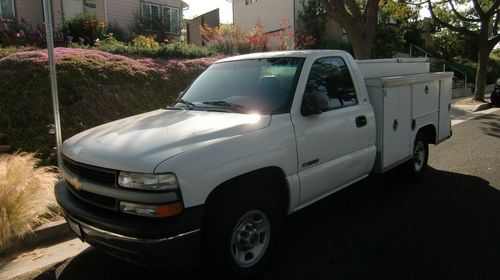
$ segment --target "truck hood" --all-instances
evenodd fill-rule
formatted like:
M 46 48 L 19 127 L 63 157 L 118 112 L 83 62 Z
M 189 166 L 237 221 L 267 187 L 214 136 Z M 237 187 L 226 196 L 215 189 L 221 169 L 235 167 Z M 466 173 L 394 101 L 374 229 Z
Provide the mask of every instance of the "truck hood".
M 73 160 L 91 165 L 119 170 L 150 173 L 154 171 L 155 167 L 162 162 L 181 153 L 246 133 L 266 127 L 270 124 L 271 116 L 186 110 L 157 110 L 104 124 L 78 134 L 65 141 L 63 145 L 63 154 Z

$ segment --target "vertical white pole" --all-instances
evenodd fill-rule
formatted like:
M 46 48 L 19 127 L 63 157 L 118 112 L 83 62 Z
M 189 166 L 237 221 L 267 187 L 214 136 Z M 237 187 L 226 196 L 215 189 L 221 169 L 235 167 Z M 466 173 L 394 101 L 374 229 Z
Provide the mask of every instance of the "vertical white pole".
M 105 19 L 106 31 L 108 27 L 108 15 L 107 4 L 107 0 L 103 0 L 104 10 L 104 21 Z
M 57 83 L 56 70 L 54 56 L 54 46 L 52 14 L 51 0 L 43 0 L 43 7 L 44 9 L 47 47 L 50 79 L 53 108 L 53 113 L 55 124 L 55 129 L 57 152 L 56 150 L 58 167 L 61 168 L 62 166 L 62 156 L 61 154 L 62 144 L 61 127 L 59 110 L 58 91 Z

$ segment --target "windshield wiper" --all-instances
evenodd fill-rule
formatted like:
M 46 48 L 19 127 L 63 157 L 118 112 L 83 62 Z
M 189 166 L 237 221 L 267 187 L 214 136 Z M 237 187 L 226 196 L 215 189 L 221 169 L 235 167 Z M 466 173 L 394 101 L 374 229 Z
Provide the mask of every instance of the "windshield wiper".
M 207 102 L 203 102 L 203 104 L 219 106 L 227 108 L 233 111 L 237 111 L 240 112 L 245 110 L 245 107 L 241 105 L 227 102 L 225 101 L 205 101 Z
M 177 100 L 173 103 L 175 104 L 179 103 L 183 104 L 187 106 L 189 110 L 192 110 L 195 106 L 196 108 L 196 105 L 188 101 L 181 99 Z

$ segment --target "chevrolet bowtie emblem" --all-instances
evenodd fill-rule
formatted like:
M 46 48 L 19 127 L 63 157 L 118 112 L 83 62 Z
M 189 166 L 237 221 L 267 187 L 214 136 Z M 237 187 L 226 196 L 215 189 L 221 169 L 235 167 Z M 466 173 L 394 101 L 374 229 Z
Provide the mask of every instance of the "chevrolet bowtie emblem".
M 81 182 L 76 178 L 72 177 L 67 179 L 70 184 L 78 190 L 80 190 L 82 186 Z

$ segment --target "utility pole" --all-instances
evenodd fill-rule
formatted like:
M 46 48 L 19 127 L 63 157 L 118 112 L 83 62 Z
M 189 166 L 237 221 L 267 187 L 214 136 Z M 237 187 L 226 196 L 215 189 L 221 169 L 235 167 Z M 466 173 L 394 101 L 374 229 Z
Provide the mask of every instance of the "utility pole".
M 48 56 L 49 71 L 50 77 L 51 89 L 53 108 L 53 112 L 55 127 L 57 162 L 59 168 L 62 169 L 62 154 L 61 156 L 62 144 L 61 128 L 59 108 L 58 92 L 56 70 L 54 54 L 54 44 L 52 10 L 51 4 L 51 0 L 43 0 L 44 18 L 45 21 L 46 37 Z

